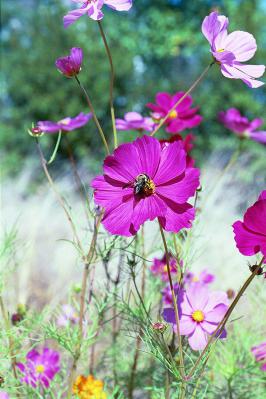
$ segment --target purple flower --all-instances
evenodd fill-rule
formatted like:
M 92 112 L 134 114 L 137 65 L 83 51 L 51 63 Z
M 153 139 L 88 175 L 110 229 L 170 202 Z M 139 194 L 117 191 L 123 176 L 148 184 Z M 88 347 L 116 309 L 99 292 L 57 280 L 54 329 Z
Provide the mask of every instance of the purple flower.
M 2 391 L 1 393 L 0 391 L 0 399 L 9 399 L 10 398 L 8 394 L 7 393 Z
M 140 114 L 136 112 L 129 112 L 125 114 L 124 119 L 116 119 L 116 124 L 117 130 L 135 130 L 152 132 L 154 128 L 155 124 L 152 118 L 146 117 L 144 117 Z
M 203 350 L 207 343 L 208 335 L 213 334 L 219 323 L 223 318 L 228 308 L 228 301 L 226 293 L 222 292 L 209 292 L 206 286 L 198 283 L 189 287 L 184 293 L 180 305 L 181 310 L 180 325 L 180 334 L 183 335 L 188 336 L 188 340 L 189 344 L 193 350 Z M 166 321 L 173 324 L 174 328 L 176 328 L 175 323 L 175 316 L 173 308 L 166 308 L 163 312 L 163 316 Z M 224 333 L 220 337 L 220 338 L 224 337 Z
M 113 155 L 107 156 L 103 166 L 104 174 L 95 178 L 92 182 L 92 186 L 95 190 L 94 195 L 95 203 L 105 209 L 104 216 L 102 222 L 104 226 L 110 233 L 125 236 L 131 236 L 136 234 L 142 224 L 146 221 L 158 218 L 162 226 L 166 231 L 177 232 L 186 227 L 190 227 L 196 211 L 187 201 L 194 194 L 199 184 L 199 169 L 186 167 L 186 155 L 182 143 L 176 142 L 163 147 L 156 138 L 148 136 L 144 136 L 131 143 L 122 144 L 114 151 Z
M 231 108 L 226 111 L 223 111 L 218 114 L 218 118 L 220 122 L 224 124 L 225 127 L 233 131 L 237 135 L 242 138 L 246 137 L 261 143 L 266 144 L 266 131 L 254 131 L 257 129 L 263 124 L 263 119 L 259 118 L 249 121 L 248 118 L 241 115 L 240 111 L 234 108 Z
M 65 29 L 66 28 L 73 23 L 82 16 L 86 14 L 93 20 L 101 20 L 104 15 L 101 10 L 104 4 L 111 8 L 117 11 L 128 11 L 132 6 L 132 0 L 84 0 L 86 1 L 78 0 L 72 0 L 73 2 L 78 3 L 82 3 L 81 7 L 69 12 L 63 19 Z
M 227 32 L 227 28 L 229 24 L 228 18 L 213 11 L 209 16 L 206 16 L 202 24 L 202 32 L 211 45 L 211 52 L 217 63 L 220 65 L 222 74 L 227 78 L 236 79 L 240 79 L 250 87 L 255 88 L 259 87 L 264 84 L 264 83 L 255 79 L 261 77 L 264 73 L 265 69 L 265 65 L 246 65 L 241 62 L 247 61 L 253 57 L 257 49 L 256 41 L 254 37 L 249 33 L 241 31 L 235 31 L 229 34 Z
M 67 304 L 66 304 L 62 306 L 62 314 L 58 317 L 57 322 L 58 326 L 65 327 L 71 324 L 77 324 L 79 319 L 76 311 L 71 305 Z
M 207 271 L 205 268 L 204 270 L 200 271 L 202 272 L 198 276 L 193 273 L 189 271 L 185 273 L 183 282 L 187 284 L 198 283 L 205 285 L 203 284 L 208 284 L 212 283 L 215 279 L 215 276 Z
M 261 193 L 257 201 L 250 207 L 249 207 L 244 215 L 243 221 L 236 221 L 233 225 L 234 232 L 236 245 L 241 254 L 247 256 L 251 256 L 261 252 L 264 257 L 264 261 L 266 264 L 266 222 L 265 224 L 266 216 L 266 190 L 261 192 Z
M 92 118 L 92 114 L 91 113 L 85 114 L 81 112 L 80 114 L 73 118 L 67 117 L 57 122 L 47 121 L 39 121 L 37 124 L 38 128 L 41 129 L 42 132 L 47 133 L 55 133 L 61 130 L 62 131 L 71 131 L 81 127 L 85 125 Z
M 187 96 L 176 108 L 175 110 L 171 112 L 169 116 L 165 122 L 166 126 L 166 131 L 174 134 L 182 131 L 188 128 L 192 128 L 199 125 L 202 121 L 202 117 L 197 114 L 198 107 L 192 108 L 191 107 L 193 101 L 191 96 Z M 150 103 L 145 105 L 153 111 L 152 116 L 154 120 L 159 121 L 167 115 L 170 110 L 174 105 L 184 94 L 184 92 L 177 92 L 172 96 L 166 92 L 161 92 L 156 95 L 156 104 Z
M 172 305 L 173 301 L 172 293 L 171 291 L 170 284 L 169 284 L 162 290 L 162 294 L 163 302 L 167 305 Z M 175 283 L 173 287 L 174 287 L 174 290 L 175 294 L 177 297 L 180 296 L 181 291 L 178 283 Z
M 70 55 L 63 57 L 58 58 L 55 63 L 55 64 L 59 71 L 65 75 L 65 76 L 70 78 L 79 74 L 80 71 L 83 58 L 83 52 L 81 48 L 77 48 L 75 47 L 70 50 Z
M 49 388 L 50 384 L 54 377 L 60 370 L 60 360 L 59 353 L 48 348 L 44 348 L 41 354 L 34 349 L 29 352 L 26 357 L 26 363 L 17 363 L 17 366 L 23 375 L 21 381 L 35 388 L 40 384 L 45 388 Z
M 153 263 L 151 267 L 151 271 L 154 275 L 158 275 L 161 277 L 162 281 L 168 281 L 168 277 L 166 261 L 166 255 L 164 255 L 161 259 L 155 258 L 153 259 Z M 170 270 L 171 274 L 176 274 L 177 272 L 177 270 L 176 259 L 170 255 L 169 258 Z
M 259 345 L 251 348 L 251 352 L 252 352 L 254 356 L 256 361 L 262 363 L 261 369 L 262 371 L 266 371 L 266 342 L 264 342 Z

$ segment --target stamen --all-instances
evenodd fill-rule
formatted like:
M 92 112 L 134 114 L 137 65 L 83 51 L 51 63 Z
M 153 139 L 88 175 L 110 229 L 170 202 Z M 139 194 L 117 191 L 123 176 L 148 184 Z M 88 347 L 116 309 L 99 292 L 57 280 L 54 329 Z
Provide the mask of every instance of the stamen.
M 205 317 L 202 311 L 201 310 L 197 310 L 193 312 L 192 315 L 192 319 L 197 322 L 201 322 L 203 321 Z

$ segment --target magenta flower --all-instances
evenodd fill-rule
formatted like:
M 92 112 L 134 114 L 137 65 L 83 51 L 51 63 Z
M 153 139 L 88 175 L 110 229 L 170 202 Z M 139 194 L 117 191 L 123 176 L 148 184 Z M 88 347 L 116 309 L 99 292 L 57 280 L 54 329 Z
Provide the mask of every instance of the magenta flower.
M 209 292 L 206 286 L 199 284 L 194 284 L 184 292 L 182 300 L 180 304 L 181 311 L 180 324 L 180 334 L 183 335 L 188 336 L 188 340 L 190 347 L 194 350 L 202 350 L 207 345 L 208 335 L 212 335 L 215 331 L 218 325 L 223 318 L 228 308 L 228 301 L 226 293 L 222 292 Z M 175 316 L 173 308 L 166 308 L 163 312 L 164 319 L 168 322 L 173 324 L 175 329 Z M 220 336 L 222 339 L 225 335 L 224 331 Z
M 190 108 L 193 101 L 191 96 L 187 96 L 170 114 L 165 122 L 166 126 L 166 131 L 170 133 L 177 133 L 182 131 L 185 129 L 194 127 L 199 125 L 202 121 L 202 117 L 197 114 L 198 107 L 194 108 Z M 159 121 L 165 117 L 174 105 L 184 94 L 184 92 L 178 92 L 172 96 L 166 92 L 162 92 L 156 94 L 156 104 L 150 103 L 145 105 L 153 111 L 152 116 L 154 120 Z
M 80 114 L 73 118 L 67 117 L 57 122 L 47 121 L 38 121 L 37 126 L 42 132 L 47 133 L 55 133 L 61 130 L 62 131 L 71 131 L 81 127 L 85 125 L 92 118 L 92 114 L 91 113 L 85 114 L 81 112 Z
M 212 283 L 215 279 L 215 276 L 207 271 L 206 269 L 205 269 L 201 271 L 201 272 L 198 276 L 191 272 L 186 272 L 183 279 L 184 283 L 188 284 L 197 283 L 203 284 L 208 284 Z
M 244 215 L 244 219 L 243 222 L 237 220 L 233 225 L 236 245 L 242 255 L 251 256 L 261 252 L 265 258 L 264 257 L 264 262 L 266 262 L 266 197 L 266 189 L 260 195 L 257 201 L 250 207 L 249 207 Z
M 66 28 L 73 23 L 82 16 L 86 14 L 93 20 L 101 20 L 104 15 L 101 10 L 104 4 L 111 8 L 117 11 L 128 11 L 132 6 L 132 0 L 76 0 L 72 0 L 73 2 L 78 3 L 82 3 L 81 7 L 69 12 L 63 19 L 65 29 Z
M 168 281 L 168 277 L 166 261 L 166 255 L 164 255 L 161 259 L 155 258 L 153 259 L 153 263 L 151 267 L 151 271 L 154 275 L 158 275 L 161 277 L 162 281 Z M 177 272 L 177 270 L 176 259 L 170 255 L 169 259 L 170 267 L 171 274 L 176 274 Z
M 183 147 L 187 154 L 186 159 L 187 167 L 194 167 L 195 163 L 195 160 L 191 157 L 190 153 L 194 146 L 193 141 L 195 140 L 195 136 L 194 135 L 190 133 L 184 139 L 180 134 L 176 134 L 174 135 L 169 139 L 161 139 L 160 142 L 163 145 L 168 145 L 166 144 L 172 143 L 176 141 L 180 141 L 183 143 Z
M 94 195 L 95 203 L 105 209 L 104 216 L 102 222 L 105 227 L 110 233 L 125 236 L 135 235 L 144 221 L 158 219 L 165 231 L 177 232 L 186 227 L 190 227 L 195 215 L 194 208 L 186 201 L 192 196 L 199 185 L 199 170 L 194 168 L 186 168 L 186 155 L 181 143 L 177 142 L 162 148 L 159 141 L 153 137 L 144 136 L 132 142 L 120 145 L 112 155 L 106 157 L 103 168 L 104 175 L 96 177 L 92 182 L 92 186 L 95 190 Z
M 225 127 L 232 131 L 241 138 L 245 138 L 246 137 L 261 143 L 266 144 L 266 131 L 254 131 L 257 129 L 263 124 L 263 119 L 259 118 L 254 119 L 250 122 L 247 117 L 242 116 L 239 110 L 231 108 L 224 112 L 223 111 L 218 114 L 218 118 L 220 122 L 224 124 Z
M 146 117 L 144 117 L 140 114 L 136 112 L 129 112 L 125 114 L 124 119 L 116 119 L 116 124 L 117 130 L 135 130 L 152 132 L 154 128 L 155 124 L 152 118 Z
M 71 305 L 67 304 L 66 304 L 62 306 L 62 314 L 58 317 L 57 322 L 58 326 L 65 327 L 71 324 L 77 324 L 79 319 L 78 315 L 76 311 Z
M 50 384 L 54 377 L 60 370 L 60 360 L 59 353 L 48 348 L 44 348 L 41 354 L 34 349 L 29 352 L 26 357 L 26 363 L 17 363 L 17 366 L 23 375 L 21 381 L 35 388 L 40 384 L 45 388 L 49 388 Z
M 173 303 L 173 299 L 171 290 L 170 285 L 169 283 L 162 291 L 162 295 L 163 303 L 165 303 L 167 305 L 172 305 Z M 180 300 L 180 296 L 182 295 L 183 291 L 179 288 L 179 284 L 177 283 L 176 282 L 173 286 L 174 290 L 176 296 L 179 297 L 179 302 Z
M 256 361 L 262 363 L 261 369 L 262 371 L 266 371 L 266 342 L 264 342 L 259 345 L 251 348 L 251 352 L 252 352 L 254 356 Z
M 229 24 L 228 18 L 213 11 L 210 15 L 205 17 L 202 26 L 202 32 L 210 44 L 211 46 L 211 52 L 216 62 L 220 65 L 222 74 L 227 78 L 236 79 L 240 79 L 250 87 L 255 88 L 259 87 L 264 84 L 264 83 L 255 79 L 261 77 L 264 73 L 265 69 L 265 65 L 251 65 L 243 64 L 242 62 L 247 61 L 253 57 L 257 49 L 256 41 L 254 37 L 249 33 L 241 31 L 235 31 L 229 34 L 227 32 L 227 28 Z
M 55 63 L 56 66 L 61 73 L 70 78 L 79 74 L 80 71 L 83 58 L 83 52 L 81 48 L 77 48 L 75 47 L 70 50 L 70 55 L 63 57 L 58 58 Z
M 8 394 L 7 393 L 2 391 L 1 393 L 0 391 L 0 399 L 9 399 L 10 398 Z

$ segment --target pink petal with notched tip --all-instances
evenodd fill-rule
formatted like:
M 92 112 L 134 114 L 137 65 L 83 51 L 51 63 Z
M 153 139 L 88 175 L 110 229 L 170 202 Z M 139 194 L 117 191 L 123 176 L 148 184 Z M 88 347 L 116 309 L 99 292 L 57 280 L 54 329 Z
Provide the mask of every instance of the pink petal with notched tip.
M 237 61 L 243 62 L 251 59 L 254 55 L 257 49 L 256 41 L 252 34 L 247 32 L 239 31 L 235 31 L 227 35 L 227 36 L 221 44 L 222 48 L 233 53 Z
M 253 232 L 259 233 L 260 234 L 266 237 L 266 200 L 260 200 L 256 202 L 255 203 L 255 204 L 248 208 L 244 216 L 244 220 L 243 221 L 246 228 Z
M 132 0 L 104 0 L 104 4 L 105 4 L 111 8 L 117 11 L 128 11 L 132 6 Z
M 252 68 L 244 68 L 238 64 L 229 65 L 227 64 L 222 64 L 221 67 L 221 71 L 224 76 L 228 78 L 235 79 L 240 79 L 251 88 L 257 88 L 265 84 L 263 83 L 265 82 L 259 81 L 248 75 L 247 76 L 247 72 L 252 73 L 252 71 L 257 75 L 261 76 L 264 73 L 265 67 L 261 65 L 251 65 L 247 66 Z M 245 69 L 245 73 L 243 70 Z
M 141 164 L 141 168 L 139 173 L 143 173 L 148 175 L 152 179 L 153 179 L 157 171 L 159 165 L 161 153 L 161 147 L 159 141 L 154 138 L 150 136 L 143 136 L 142 138 L 138 138 L 133 144 L 137 151 L 139 156 L 139 163 Z M 137 177 L 137 175 L 134 176 Z
M 193 333 L 188 337 L 189 344 L 193 350 L 203 350 L 205 347 L 207 343 L 207 335 L 201 327 L 200 324 L 198 324 L 195 329 Z
M 185 171 L 186 167 L 186 153 L 183 148 L 182 142 L 175 142 L 163 148 L 159 165 L 158 164 L 158 169 L 154 177 L 154 182 L 156 186 L 168 185 L 167 183 L 181 175 Z
M 184 204 L 176 204 L 168 200 L 164 202 L 167 204 L 167 209 L 166 213 L 164 217 L 160 217 L 158 218 L 164 230 L 171 232 L 178 232 L 184 228 L 190 228 L 195 217 L 195 209 L 191 205 L 186 203 Z
M 215 39 L 218 35 L 219 34 L 227 29 L 229 22 L 228 18 L 224 16 L 220 15 L 219 16 L 217 12 L 213 12 L 204 18 L 202 25 L 202 32 L 211 45 L 212 45 Z

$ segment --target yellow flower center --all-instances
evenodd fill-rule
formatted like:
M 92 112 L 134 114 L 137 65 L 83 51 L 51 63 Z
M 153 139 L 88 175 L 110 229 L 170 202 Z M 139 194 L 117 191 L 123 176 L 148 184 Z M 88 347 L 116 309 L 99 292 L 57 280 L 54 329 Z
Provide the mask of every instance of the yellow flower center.
M 204 315 L 202 311 L 198 310 L 197 310 L 193 312 L 192 315 L 192 319 L 197 322 L 202 322 L 204 319 Z
M 170 112 L 169 117 L 170 119 L 174 119 L 177 118 L 178 114 L 179 113 L 175 110 L 174 110 Z
M 58 123 L 65 125 L 68 125 L 70 121 L 70 118 L 66 117 L 68 118 L 65 118 L 59 121 Z
M 167 265 L 164 265 L 163 268 L 163 272 L 166 273 L 167 273 Z
M 200 279 L 196 276 L 194 276 L 192 280 L 192 282 L 198 282 L 199 280 Z
M 220 49 L 215 52 L 219 52 L 220 53 L 225 51 L 225 49 Z
M 44 372 L 45 368 L 44 366 L 40 364 L 41 365 L 37 365 L 35 369 L 36 373 L 41 374 Z

